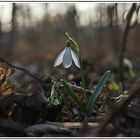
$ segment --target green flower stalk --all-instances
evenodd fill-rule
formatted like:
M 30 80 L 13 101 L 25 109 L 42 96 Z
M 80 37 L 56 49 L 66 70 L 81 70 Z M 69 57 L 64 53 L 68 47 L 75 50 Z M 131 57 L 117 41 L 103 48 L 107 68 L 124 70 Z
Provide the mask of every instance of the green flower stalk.
M 79 46 L 73 38 L 67 33 L 66 34 L 69 40 L 74 46 L 75 47 L 77 52 L 80 65 L 80 72 L 82 83 L 83 90 L 85 95 L 85 99 L 87 99 L 86 90 L 86 84 L 84 70 L 83 65 L 81 59 L 80 47 Z
M 110 71 L 106 71 L 101 78 L 97 86 L 92 93 L 92 94 L 89 99 L 87 98 L 86 87 L 86 83 L 85 78 L 83 65 L 81 59 L 80 48 L 79 46 L 73 38 L 67 33 L 66 33 L 68 40 L 66 42 L 65 48 L 57 57 L 54 63 L 54 68 L 62 63 L 65 68 L 69 68 L 71 65 L 73 60 L 75 64 L 78 68 L 80 68 L 81 79 L 82 81 L 82 86 L 84 94 L 84 101 L 80 100 L 80 99 L 75 93 L 69 85 L 66 80 L 61 80 L 62 83 L 64 87 L 68 93 L 69 95 L 75 102 L 79 107 L 83 113 L 87 116 L 91 116 L 92 115 L 93 107 L 95 103 L 96 100 L 100 94 L 102 89 L 109 78 L 110 74 Z M 71 45 L 72 43 L 77 52 L 77 54 L 71 49 Z

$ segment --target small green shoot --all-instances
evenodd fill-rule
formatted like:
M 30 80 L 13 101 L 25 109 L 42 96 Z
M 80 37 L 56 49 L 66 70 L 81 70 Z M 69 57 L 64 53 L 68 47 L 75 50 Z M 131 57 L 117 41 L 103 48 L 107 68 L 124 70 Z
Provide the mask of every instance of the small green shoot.
M 88 103 L 88 110 L 90 115 L 91 115 L 93 107 L 97 98 L 101 92 L 102 89 L 109 78 L 110 74 L 110 71 L 106 71 L 102 77 L 101 78 L 98 84 L 97 85 L 97 86 L 91 96 Z
M 57 105 L 60 104 L 60 103 L 57 91 L 55 89 L 54 83 L 52 82 L 51 92 L 50 99 L 50 103 Z

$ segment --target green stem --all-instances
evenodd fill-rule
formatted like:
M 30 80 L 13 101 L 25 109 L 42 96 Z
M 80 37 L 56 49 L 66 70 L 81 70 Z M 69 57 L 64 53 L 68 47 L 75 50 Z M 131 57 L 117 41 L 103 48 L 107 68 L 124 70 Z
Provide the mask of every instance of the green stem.
M 85 95 L 86 100 L 87 99 L 86 86 L 85 80 L 85 76 L 83 66 L 80 55 L 80 51 L 78 51 L 77 50 L 79 59 L 80 65 L 80 72 L 82 83 L 83 91 Z
M 80 51 L 80 47 L 79 46 L 73 38 L 67 33 L 66 32 L 67 37 L 68 37 L 70 42 L 72 42 L 72 43 L 75 47 L 78 54 L 80 65 L 80 72 L 82 83 L 83 90 L 85 97 L 85 103 L 87 103 L 87 99 L 86 86 L 85 78 L 84 71 L 81 59 Z
M 88 101 L 86 89 L 86 83 L 84 70 L 81 58 L 80 51 L 81 50 L 77 50 L 78 55 L 79 59 L 80 67 L 80 72 L 82 83 L 83 90 L 84 96 L 85 101 L 84 99 L 84 101 L 86 109 L 87 107 L 88 109 Z

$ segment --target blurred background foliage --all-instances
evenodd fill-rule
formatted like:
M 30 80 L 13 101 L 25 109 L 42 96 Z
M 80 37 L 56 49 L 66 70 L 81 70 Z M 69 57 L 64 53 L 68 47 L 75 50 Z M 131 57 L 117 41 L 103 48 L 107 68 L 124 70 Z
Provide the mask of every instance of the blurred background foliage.
M 75 38 L 81 47 L 82 59 L 86 62 L 91 65 L 98 64 L 104 64 L 110 62 L 115 63 L 118 61 L 120 45 L 124 28 L 126 16 L 132 4 L 133 3 L 109 3 L 80 2 L 76 3 L 0 3 L 0 56 L 15 64 L 26 66 L 31 66 L 33 70 L 39 69 L 46 72 L 51 72 L 53 67 L 54 60 L 59 53 L 63 48 L 65 44 L 66 38 L 65 32 L 67 32 Z M 139 15 L 134 14 L 131 23 L 135 22 L 135 19 L 138 18 L 138 22 L 134 28 L 130 31 L 127 43 L 127 48 L 126 57 L 132 60 L 140 62 L 139 56 L 140 32 Z

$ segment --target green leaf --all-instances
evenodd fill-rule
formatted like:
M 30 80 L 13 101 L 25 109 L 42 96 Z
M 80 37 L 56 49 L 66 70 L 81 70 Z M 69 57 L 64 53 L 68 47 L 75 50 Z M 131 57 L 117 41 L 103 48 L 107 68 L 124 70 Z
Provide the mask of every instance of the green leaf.
M 50 102 L 57 105 L 57 104 L 61 104 L 60 103 L 57 91 L 56 92 L 55 87 L 53 83 L 52 82 L 51 93 L 50 98 Z
M 80 47 L 79 46 L 73 38 L 67 33 L 66 34 L 69 39 L 71 43 L 72 41 L 72 45 L 73 43 L 76 48 L 79 53 Z
M 106 71 L 102 77 L 101 78 L 97 86 L 91 96 L 89 100 L 88 105 L 89 114 L 91 115 L 92 111 L 92 109 L 97 98 L 101 92 L 101 91 L 104 86 L 110 75 L 110 71 Z
M 55 92 L 54 83 L 51 88 L 51 95 L 49 96 L 53 97 L 55 94 Z
M 87 116 L 88 112 L 86 108 L 80 100 L 75 94 L 71 87 L 69 86 L 65 80 L 61 80 L 61 81 L 65 88 L 68 93 L 75 102 L 80 108 L 83 112 L 83 114 L 84 112 Z

